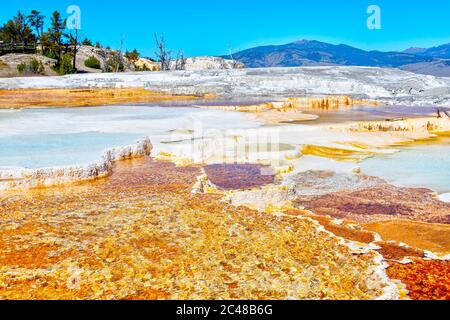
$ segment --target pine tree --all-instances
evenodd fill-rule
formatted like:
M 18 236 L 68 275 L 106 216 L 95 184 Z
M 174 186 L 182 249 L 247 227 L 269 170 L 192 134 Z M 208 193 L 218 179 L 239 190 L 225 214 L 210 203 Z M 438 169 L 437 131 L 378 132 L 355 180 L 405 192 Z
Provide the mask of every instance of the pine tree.
M 35 37 L 31 29 L 28 24 L 28 22 L 24 14 L 19 11 L 15 17 L 7 22 L 0 30 L 0 39 L 5 42 L 16 43 L 20 43 L 26 45 L 35 41 Z
M 140 55 L 136 48 L 131 52 L 126 51 L 125 56 L 130 62 L 130 63 L 134 63 L 133 64 L 139 60 Z
M 82 43 L 82 45 L 87 46 L 93 46 L 93 45 L 92 41 L 87 38 L 85 38 Z
M 64 44 L 64 40 L 66 37 L 64 31 L 66 27 L 66 20 L 63 20 L 59 12 L 55 11 L 51 18 L 51 25 L 47 32 L 44 35 L 42 40 L 45 47 L 53 52 L 57 61 L 57 65 L 59 66 L 63 54 Z
M 28 21 L 31 27 L 35 29 L 38 39 L 41 39 L 43 32 L 44 22 L 45 16 L 40 13 L 40 12 L 36 10 L 32 10 L 30 14 L 27 18 Z

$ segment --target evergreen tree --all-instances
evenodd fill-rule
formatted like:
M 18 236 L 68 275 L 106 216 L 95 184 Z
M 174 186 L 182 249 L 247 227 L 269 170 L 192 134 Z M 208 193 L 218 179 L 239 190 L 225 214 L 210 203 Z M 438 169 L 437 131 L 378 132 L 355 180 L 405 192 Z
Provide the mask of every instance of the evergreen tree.
M 134 63 L 138 61 L 140 56 L 139 51 L 138 53 L 137 49 L 135 49 L 131 52 L 126 51 L 125 56 L 130 62 L 130 63 Z
M 49 50 L 53 53 L 57 61 L 57 65 L 59 66 L 63 53 L 65 45 L 64 41 L 67 36 L 64 32 L 66 25 L 66 20 L 63 20 L 59 12 L 55 11 L 51 18 L 51 23 L 50 27 L 47 31 L 42 38 L 43 44 Z
M 44 22 L 45 16 L 40 13 L 40 12 L 36 10 L 32 10 L 30 14 L 27 18 L 30 25 L 32 27 L 35 29 L 38 39 L 41 39 L 43 32 Z
M 72 51 L 72 56 L 73 60 L 72 65 L 73 69 L 76 70 L 76 62 L 77 54 L 79 49 L 80 43 L 80 36 L 79 31 L 80 30 L 76 29 L 74 31 L 68 34 L 69 41 Z
M 28 24 L 28 22 L 24 14 L 19 11 L 15 17 L 7 22 L 0 30 L 0 40 L 5 42 L 16 43 L 21 43 L 26 45 L 35 41 L 36 39 L 31 29 Z
M 93 46 L 93 45 L 92 41 L 87 38 L 85 38 L 82 43 L 82 45 L 89 46 Z

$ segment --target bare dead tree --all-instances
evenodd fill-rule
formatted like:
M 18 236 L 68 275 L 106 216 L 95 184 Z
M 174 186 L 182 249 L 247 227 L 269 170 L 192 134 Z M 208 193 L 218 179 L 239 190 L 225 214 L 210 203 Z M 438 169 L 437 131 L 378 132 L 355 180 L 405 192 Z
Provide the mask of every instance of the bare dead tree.
M 235 59 L 233 53 L 232 47 L 230 45 L 229 49 L 229 53 L 230 59 L 232 62 L 232 68 L 235 69 L 239 68 L 239 62 L 236 60 Z
M 185 70 L 186 68 L 186 64 L 187 60 L 184 56 L 184 54 L 182 50 L 180 50 L 179 52 L 178 50 L 177 57 L 175 63 L 175 70 Z
M 158 51 L 154 52 L 161 64 L 161 70 L 164 71 L 169 71 L 170 69 L 171 56 L 172 52 L 167 50 L 166 47 L 165 39 L 164 38 L 164 34 L 163 34 L 159 37 L 155 32 L 155 40 Z
M 76 59 L 80 46 L 81 45 L 80 40 L 82 37 L 81 32 L 80 34 L 79 29 L 75 28 L 73 31 L 68 34 L 69 42 L 70 40 L 70 45 L 72 50 L 73 58 L 73 69 L 76 70 Z
M 102 72 L 105 73 L 109 72 L 109 53 L 107 49 L 103 47 L 102 46 L 99 50 L 98 54 L 101 60 L 101 64 Z
M 124 41 L 122 37 L 120 41 L 119 47 L 113 55 L 114 72 L 119 72 L 122 65 L 123 66 L 124 66 L 123 61 L 123 52 L 122 54 L 123 48 L 123 43 Z

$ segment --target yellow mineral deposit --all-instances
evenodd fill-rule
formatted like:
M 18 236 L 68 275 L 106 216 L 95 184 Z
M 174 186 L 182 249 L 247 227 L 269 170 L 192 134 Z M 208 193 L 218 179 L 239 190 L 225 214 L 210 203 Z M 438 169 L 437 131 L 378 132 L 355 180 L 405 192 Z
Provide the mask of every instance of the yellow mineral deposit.
M 337 110 L 354 106 L 358 105 L 377 106 L 380 104 L 376 102 L 368 100 L 358 100 L 353 98 L 349 96 L 326 96 L 322 97 L 310 97 L 290 98 L 284 103 L 283 108 L 288 109 L 301 109 L 324 110 Z
M 446 224 L 440 224 L 401 220 L 388 220 L 369 224 L 364 226 L 367 229 L 378 233 L 386 240 L 392 240 L 405 243 L 411 246 L 443 254 L 450 254 L 450 237 L 448 236 L 450 232 L 450 225 Z M 420 233 L 420 237 L 416 236 Z
M 143 58 L 139 58 L 138 60 L 133 62 L 134 66 L 139 70 L 146 71 L 160 71 L 160 67 L 159 63 L 151 61 L 151 60 Z
M 341 148 L 324 146 L 312 145 L 306 145 L 301 148 L 301 153 L 304 155 L 309 155 L 321 157 L 328 158 L 339 161 L 354 162 L 359 162 L 367 158 L 372 156 L 378 152 L 369 150 L 366 148 Z
M 441 133 L 444 135 L 450 131 L 450 119 L 434 117 L 425 117 L 423 118 L 415 118 L 392 121 L 381 121 L 359 122 L 350 126 L 348 130 L 360 132 L 395 132 L 430 133 L 430 134 L 437 133 Z
M 318 229 L 313 222 L 293 216 L 265 214 L 243 207 L 232 207 L 222 202 L 220 194 L 193 194 L 192 189 L 201 173 L 200 168 L 176 167 L 172 164 L 143 159 L 123 162 L 118 165 L 112 176 L 107 179 L 68 187 L 33 190 L 1 198 L 0 215 L 2 226 L 0 233 L 0 298 L 7 299 L 258 299 L 372 299 L 389 293 L 388 297 L 397 297 L 396 293 L 388 290 L 393 285 L 379 273 L 381 266 L 375 253 L 356 255 L 335 237 Z
M 94 88 L 92 89 L 28 89 L 6 90 L 0 90 L 0 109 L 11 108 L 27 108 L 50 107 L 79 107 L 105 105 L 112 105 L 132 103 L 147 103 L 164 101 L 187 100 L 193 100 L 201 97 L 193 96 L 173 95 L 155 92 L 141 88 Z
M 228 111 L 233 111 L 253 113 L 256 119 L 269 124 L 284 123 L 289 123 L 316 120 L 320 117 L 318 115 L 304 113 L 304 111 L 309 111 L 313 112 L 314 110 L 327 111 L 325 110 L 334 111 L 344 109 L 359 105 L 375 106 L 379 105 L 377 102 L 365 100 L 356 100 L 349 96 L 325 96 L 323 97 L 310 97 L 288 98 L 283 101 L 277 101 L 258 104 L 228 106 L 198 106 L 201 108 Z

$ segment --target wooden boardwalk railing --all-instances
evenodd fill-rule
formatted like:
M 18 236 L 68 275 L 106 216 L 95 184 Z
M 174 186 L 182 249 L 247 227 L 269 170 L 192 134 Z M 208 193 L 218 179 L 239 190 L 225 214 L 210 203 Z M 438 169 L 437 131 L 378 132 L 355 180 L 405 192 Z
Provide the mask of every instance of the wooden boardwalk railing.
M 35 53 L 37 48 L 37 44 L 35 43 L 30 44 L 18 43 L 0 43 L 0 55 L 4 55 L 10 53 Z

